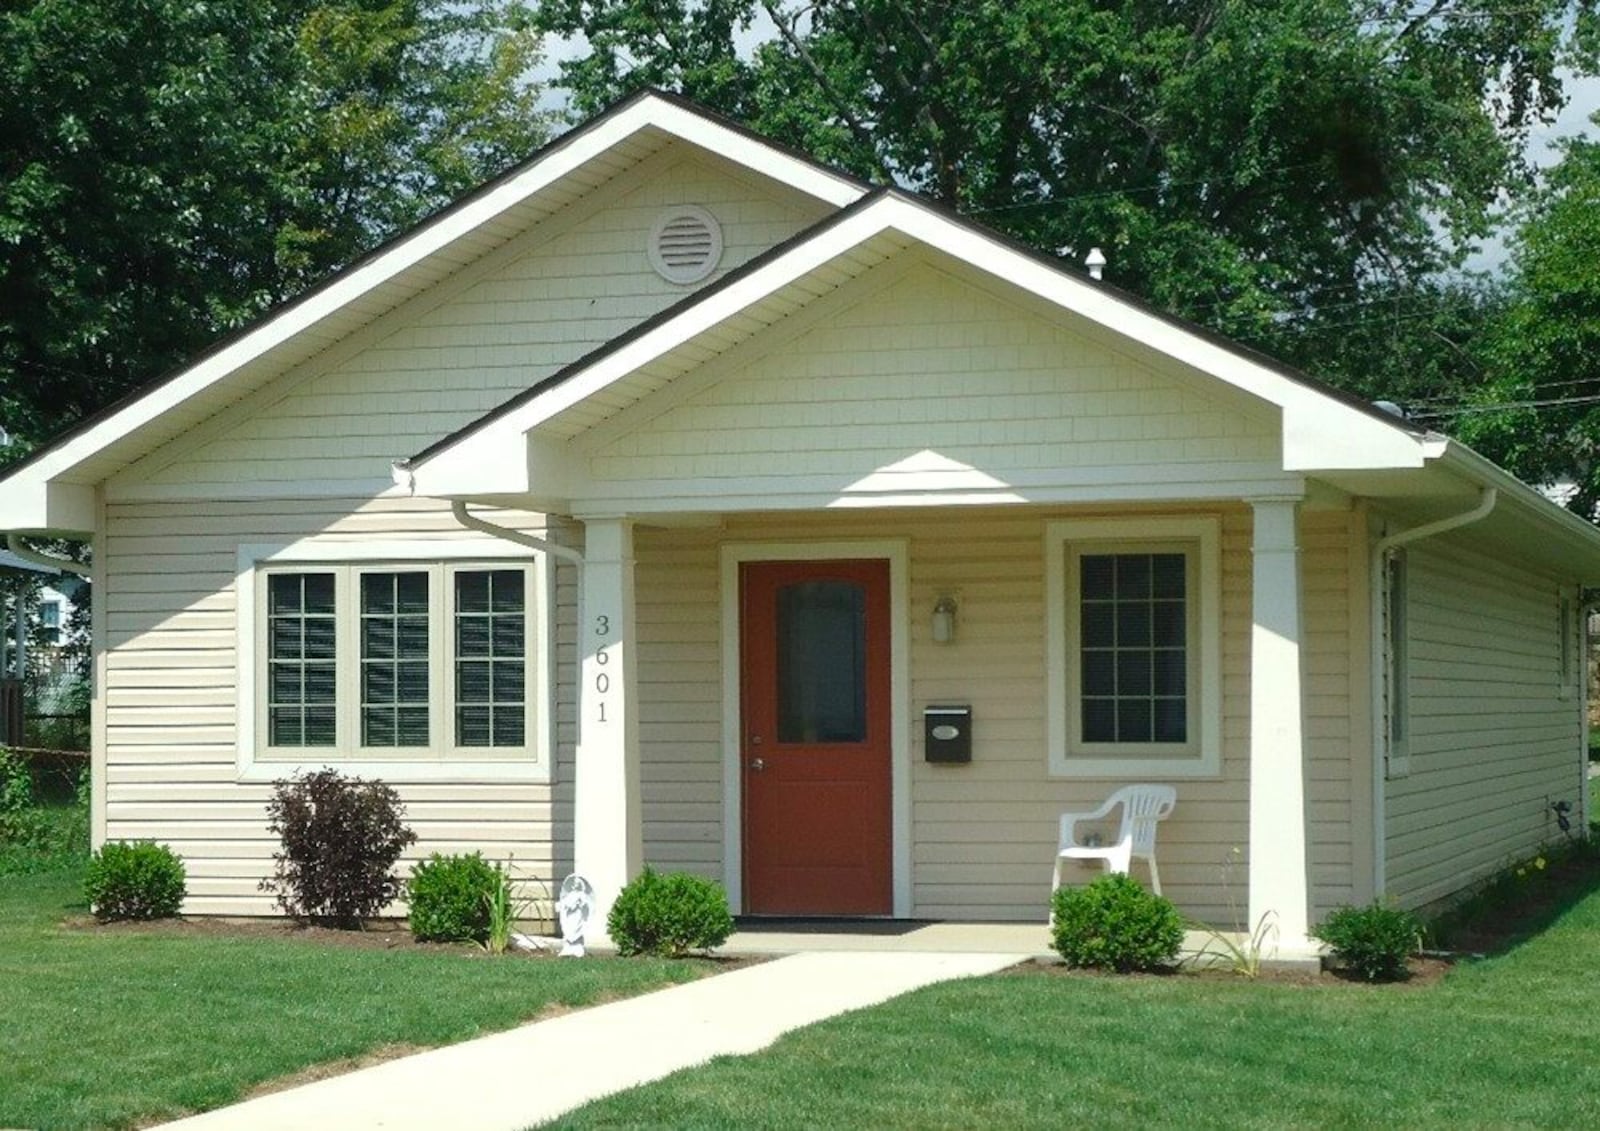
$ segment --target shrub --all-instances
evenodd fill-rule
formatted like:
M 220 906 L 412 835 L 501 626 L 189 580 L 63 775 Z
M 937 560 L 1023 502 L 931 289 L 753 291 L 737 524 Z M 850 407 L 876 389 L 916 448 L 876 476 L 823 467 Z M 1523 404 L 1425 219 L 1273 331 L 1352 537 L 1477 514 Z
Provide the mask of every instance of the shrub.
M 469 854 L 445 856 L 436 853 L 414 867 L 406 888 L 411 933 L 420 941 L 465 942 L 486 943 L 489 934 L 491 911 L 495 900 L 507 898 L 508 879 L 500 866 L 486 861 L 479 852 Z
M 274 854 L 275 874 L 261 883 L 261 890 L 275 893 L 277 904 L 291 917 L 355 929 L 400 895 L 404 883 L 391 872 L 402 851 L 417 838 L 403 823 L 404 807 L 393 789 L 381 782 L 345 777 L 334 769 L 326 769 L 276 782 L 268 806 L 269 830 L 281 838 L 281 850 Z
M 1336 909 L 1311 934 L 1329 945 L 1337 962 L 1360 978 L 1370 982 L 1399 981 L 1407 976 L 1407 959 L 1420 943 L 1420 924 L 1409 912 L 1375 903 L 1361 908 L 1347 906 Z
M 33 805 L 33 786 L 27 763 L 21 756 L 9 748 L 0 746 L 0 836 L 4 833 L 4 822 L 28 810 Z
M 734 926 L 724 891 L 717 883 L 685 873 L 660 874 L 647 867 L 641 875 L 622 889 L 608 916 L 608 931 L 622 955 L 640 954 L 679 958 L 694 950 L 708 950 L 726 941 Z
M 128 919 L 144 920 L 171 917 L 177 914 L 186 891 L 186 873 L 182 861 L 168 846 L 150 842 L 109 842 L 91 856 L 84 881 L 84 893 L 93 913 L 101 920 Z
M 1176 958 L 1184 937 L 1182 921 L 1172 902 L 1145 890 L 1136 880 L 1124 874 L 1109 874 L 1084 887 L 1059 889 L 1053 896 L 1053 946 L 1069 966 L 1111 969 L 1120 972 L 1156 969 L 1170 965 Z

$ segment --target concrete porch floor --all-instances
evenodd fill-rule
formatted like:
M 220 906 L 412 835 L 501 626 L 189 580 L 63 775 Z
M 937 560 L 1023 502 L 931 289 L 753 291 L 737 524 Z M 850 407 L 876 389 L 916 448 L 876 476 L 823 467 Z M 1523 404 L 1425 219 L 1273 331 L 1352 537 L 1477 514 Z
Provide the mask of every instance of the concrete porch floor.
M 837 925 L 815 920 L 792 925 L 781 920 L 770 923 L 744 922 L 717 952 L 734 956 L 783 955 L 813 952 L 1013 953 L 1037 959 L 1060 960 L 1051 946 L 1049 928 L 1043 923 L 856 921 L 841 921 Z M 1188 931 L 1185 937 L 1182 954 L 1191 955 L 1204 948 L 1209 937 L 1205 932 Z

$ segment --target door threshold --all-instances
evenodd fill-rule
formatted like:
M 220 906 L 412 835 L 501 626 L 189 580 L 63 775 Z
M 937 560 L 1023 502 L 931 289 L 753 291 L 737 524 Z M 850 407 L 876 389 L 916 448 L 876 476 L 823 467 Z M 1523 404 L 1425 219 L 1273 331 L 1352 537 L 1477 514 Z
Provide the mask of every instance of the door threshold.
M 905 935 L 930 925 L 933 921 L 918 919 L 897 919 L 890 917 L 834 916 L 739 915 L 734 919 L 738 931 L 751 934 L 770 933 L 846 934 L 868 936 L 894 936 Z

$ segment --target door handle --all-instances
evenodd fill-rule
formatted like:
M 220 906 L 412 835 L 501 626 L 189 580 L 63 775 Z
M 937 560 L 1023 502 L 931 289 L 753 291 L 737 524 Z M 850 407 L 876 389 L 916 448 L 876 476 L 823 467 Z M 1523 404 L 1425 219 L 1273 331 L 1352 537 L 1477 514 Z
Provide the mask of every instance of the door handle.
M 748 767 L 755 772 L 760 772 L 764 771 L 766 765 L 764 759 L 758 757 L 751 760 Z

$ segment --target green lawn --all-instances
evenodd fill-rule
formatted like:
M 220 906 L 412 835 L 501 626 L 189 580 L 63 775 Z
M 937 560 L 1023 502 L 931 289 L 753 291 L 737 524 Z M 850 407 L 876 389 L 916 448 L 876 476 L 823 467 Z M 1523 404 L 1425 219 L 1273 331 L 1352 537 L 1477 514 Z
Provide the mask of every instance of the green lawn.
M 1596 1127 L 1600 1118 L 1600 890 L 1591 892 L 1541 933 L 1499 957 L 1458 967 L 1441 983 L 1429 986 L 1290 985 L 1207 979 L 1008 975 L 944 984 L 791 1034 L 762 1055 L 727 1059 L 585 1107 L 554 1127 L 802 1128 L 1321 1127 Z
M 390 1044 L 437 1045 L 512 1026 L 553 1004 L 577 1005 L 701 976 L 708 964 L 635 961 L 492 960 L 437 948 L 355 949 L 290 938 L 209 938 L 61 927 L 64 916 L 82 913 L 78 895 L 79 871 L 75 868 L 0 878 L 0 1127 L 55 1128 L 112 1127 L 226 1104 L 255 1085 L 316 1064 L 351 1057 Z

